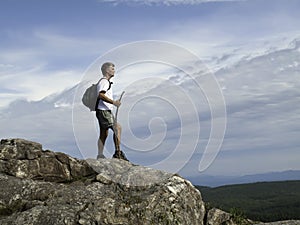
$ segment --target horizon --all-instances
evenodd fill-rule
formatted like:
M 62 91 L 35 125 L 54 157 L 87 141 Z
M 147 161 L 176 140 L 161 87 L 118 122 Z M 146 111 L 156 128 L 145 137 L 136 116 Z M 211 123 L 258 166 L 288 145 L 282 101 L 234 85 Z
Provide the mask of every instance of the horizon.
M 299 16 L 300 2 L 296 0 L 287 1 L 279 0 L 231 0 L 165 1 L 149 0 L 137 1 L 133 0 L 43 1 L 31 0 L 24 2 L 5 0 L 0 3 L 0 49 L 0 138 L 19 137 L 36 141 L 55 151 L 62 151 L 75 157 L 83 158 L 96 156 L 95 141 L 98 132 L 92 117 L 85 109 L 78 106 L 81 90 L 73 88 L 99 75 L 99 66 L 108 55 L 115 62 L 117 71 L 114 80 L 114 92 L 116 97 L 125 89 L 124 103 L 120 109 L 120 120 L 124 129 L 123 147 L 128 153 L 129 159 L 136 163 L 181 174 L 197 176 L 206 175 L 239 176 L 280 171 L 300 170 L 299 138 L 300 122 L 299 100 L 300 47 Z M 171 46 L 182 51 L 182 55 L 193 55 L 194 59 L 173 59 L 177 53 L 162 51 L 150 56 L 166 60 L 131 62 L 133 58 L 145 55 L 148 43 L 162 44 L 164 50 Z M 211 137 L 215 122 L 225 134 Z M 92 124 L 75 124 L 72 114 Z M 106 154 L 109 158 L 112 153 L 112 142 L 108 141 Z M 84 133 L 86 127 L 90 131 L 81 137 L 75 132 Z M 138 44 L 142 46 L 129 51 Z

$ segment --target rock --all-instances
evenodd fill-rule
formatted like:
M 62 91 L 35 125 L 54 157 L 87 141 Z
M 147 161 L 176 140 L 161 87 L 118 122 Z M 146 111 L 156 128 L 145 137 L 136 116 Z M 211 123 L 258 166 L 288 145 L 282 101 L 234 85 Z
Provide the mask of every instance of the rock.
M 0 159 L 3 160 L 7 160 L 14 159 L 18 160 L 27 159 L 34 159 L 40 157 L 42 152 L 42 145 L 38 143 L 25 140 L 21 139 L 2 139 L 0 143 Z
M 219 225 L 254 224 L 251 220 L 245 220 L 237 222 L 233 215 L 215 208 L 211 209 L 206 212 L 200 192 L 188 181 L 177 175 L 136 165 L 123 160 L 113 159 L 93 159 L 81 160 L 73 158 L 63 153 L 43 150 L 41 144 L 21 139 L 6 139 L 0 141 L 0 225 L 38 225 L 42 224 L 53 225 L 60 224 L 71 225 L 114 224 L 123 225 L 146 225 L 150 224 L 161 225 L 169 224 L 192 225 Z M 260 225 L 293 225 L 300 224 L 299 221 L 292 220 L 269 223 L 256 223 Z
M 288 220 L 284 221 L 280 221 L 267 223 L 258 223 L 254 225 L 300 225 L 300 220 Z
M 49 225 L 60 224 L 72 225 L 103 224 L 145 225 L 150 224 L 160 225 L 172 224 L 203 225 L 205 210 L 200 192 L 188 181 L 176 175 L 136 165 L 119 159 L 83 160 L 75 159 L 62 153 L 57 153 L 50 151 L 43 151 L 40 144 L 19 139 L 1 140 L 0 151 L 0 224 L 29 225 L 45 224 Z
M 43 151 L 41 144 L 21 139 L 6 139 L 0 141 L 0 172 L 5 174 L 14 176 L 20 178 L 28 178 L 58 182 L 68 182 L 95 174 L 95 171 L 86 162 L 75 159 L 63 153 L 58 153 L 50 151 Z
M 93 169 L 98 173 L 97 180 L 101 182 L 108 183 L 114 182 L 115 183 L 119 183 L 125 186 L 150 186 L 159 183 L 164 182 L 168 179 L 173 176 L 173 174 L 145 167 L 133 165 L 132 163 L 123 160 L 113 159 L 97 159 L 99 160 L 91 159 L 86 160 Z
M 234 220 L 233 222 L 231 214 L 228 213 L 216 208 L 213 208 L 209 210 L 207 214 L 207 220 L 206 224 L 209 225 L 235 225 Z

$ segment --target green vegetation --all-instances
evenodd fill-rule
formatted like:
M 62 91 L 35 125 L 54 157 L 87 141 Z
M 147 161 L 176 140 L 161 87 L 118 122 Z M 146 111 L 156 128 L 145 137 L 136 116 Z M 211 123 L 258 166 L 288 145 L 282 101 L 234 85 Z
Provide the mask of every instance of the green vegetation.
M 228 212 L 237 212 L 242 213 L 242 215 L 252 220 L 265 222 L 294 219 L 300 219 L 300 181 L 284 181 L 282 182 L 264 182 L 248 184 L 232 185 L 224 186 L 213 188 L 196 186 L 201 192 L 204 201 L 208 203 L 212 207 L 216 207 Z
M 245 216 L 243 211 L 237 208 L 232 208 L 230 211 L 231 216 L 232 214 L 232 220 L 236 223 L 234 224 L 243 225 L 247 225 L 250 223 L 247 220 L 246 216 Z

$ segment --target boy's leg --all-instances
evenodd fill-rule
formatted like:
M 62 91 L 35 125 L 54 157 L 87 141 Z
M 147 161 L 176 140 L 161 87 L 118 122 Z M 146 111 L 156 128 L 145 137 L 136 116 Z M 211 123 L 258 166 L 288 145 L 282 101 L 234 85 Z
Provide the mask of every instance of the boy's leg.
M 114 140 L 115 148 L 115 152 L 113 156 L 113 158 L 123 159 L 124 160 L 129 161 L 126 157 L 123 151 L 120 150 L 121 131 L 121 126 L 118 124 L 117 124 L 113 127 L 114 133 Z
M 115 149 L 116 153 L 118 151 L 120 151 L 121 134 L 121 128 L 120 124 L 117 124 L 115 125 L 113 130 L 114 130 L 113 140 L 114 140 Z
M 96 158 L 104 158 L 103 150 L 104 148 L 105 142 L 107 138 L 108 134 L 108 129 L 100 128 L 100 133 L 98 141 L 98 157 Z
M 98 120 L 99 123 L 100 133 L 97 144 L 98 146 L 98 154 L 97 158 L 105 158 L 103 153 L 105 142 L 108 136 L 109 127 L 113 124 L 113 120 L 111 112 L 106 110 L 97 110 L 96 112 L 96 116 Z

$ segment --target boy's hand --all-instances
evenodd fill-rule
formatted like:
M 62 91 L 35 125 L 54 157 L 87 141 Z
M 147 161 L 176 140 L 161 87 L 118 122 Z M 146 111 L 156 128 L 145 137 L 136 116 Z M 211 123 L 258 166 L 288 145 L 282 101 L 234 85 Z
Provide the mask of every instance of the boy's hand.
M 117 107 L 119 107 L 121 104 L 122 103 L 118 100 L 114 101 L 113 100 L 113 105 Z

